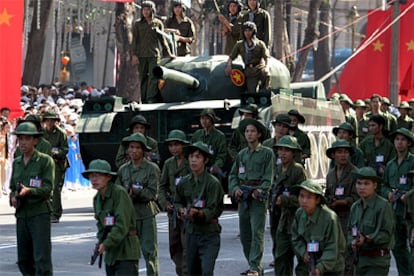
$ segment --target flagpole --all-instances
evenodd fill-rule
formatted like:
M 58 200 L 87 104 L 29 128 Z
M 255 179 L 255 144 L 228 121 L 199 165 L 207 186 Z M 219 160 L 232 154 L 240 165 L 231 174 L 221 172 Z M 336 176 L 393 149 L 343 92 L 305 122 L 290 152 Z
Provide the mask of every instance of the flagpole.
M 392 27 L 391 51 L 390 56 L 391 60 L 390 61 L 390 74 L 389 93 L 390 101 L 397 107 L 399 103 L 398 94 L 399 96 L 399 42 L 400 24 L 400 20 L 396 20 Z M 393 9 L 392 14 L 393 20 L 399 17 L 400 13 L 400 4 L 398 0 L 393 2 Z

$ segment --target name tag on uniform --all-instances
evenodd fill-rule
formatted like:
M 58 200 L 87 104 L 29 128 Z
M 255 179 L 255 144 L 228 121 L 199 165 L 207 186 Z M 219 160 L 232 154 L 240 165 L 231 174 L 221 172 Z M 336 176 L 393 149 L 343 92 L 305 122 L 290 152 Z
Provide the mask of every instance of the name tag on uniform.
M 276 160 L 276 165 L 278 165 L 282 163 L 281 158 L 278 157 Z
M 108 215 L 104 218 L 104 225 L 107 226 L 112 226 L 116 223 L 115 222 L 114 216 Z
M 246 172 L 245 167 L 243 164 L 240 164 L 239 169 L 239 174 L 244 174 Z
M 376 162 L 379 163 L 383 163 L 384 161 L 384 155 L 377 155 L 376 158 Z
M 36 177 L 34 178 L 30 178 L 29 185 L 31 187 L 39 188 L 42 187 L 42 180 L 40 178 Z
M 407 177 L 403 175 L 403 177 L 402 175 L 399 179 L 399 184 L 402 185 L 406 185 L 407 183 Z
M 182 178 L 181 176 L 177 177 L 175 179 L 175 185 L 178 186 Z
M 367 127 L 363 127 L 362 130 L 364 133 L 368 133 L 369 129 Z
M 133 188 L 137 189 L 141 189 L 139 190 L 143 189 L 143 185 L 141 183 L 137 182 L 135 183 L 133 183 L 132 187 L 133 185 Z
M 288 188 L 285 188 L 284 192 L 283 190 L 283 195 L 287 196 L 288 198 L 290 196 L 290 192 Z
M 196 208 L 204 208 L 205 206 L 205 200 L 200 199 L 196 198 L 194 199 L 193 200 L 193 206 Z
M 212 146 L 210 145 L 209 144 L 208 150 L 211 155 L 214 155 L 214 150 Z
M 344 187 L 340 185 L 338 186 L 336 186 L 335 192 L 335 196 L 343 196 L 344 194 Z
M 312 241 L 308 243 L 307 246 L 307 252 L 319 252 L 319 242 L 315 241 Z
M 354 237 L 358 236 L 358 227 L 356 226 L 352 226 L 352 236 Z

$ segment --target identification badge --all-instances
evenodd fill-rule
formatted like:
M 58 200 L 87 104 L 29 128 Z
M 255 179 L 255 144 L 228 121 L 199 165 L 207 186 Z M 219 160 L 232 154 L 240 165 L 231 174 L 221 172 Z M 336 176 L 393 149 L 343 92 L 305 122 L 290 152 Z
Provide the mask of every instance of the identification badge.
M 40 178 L 36 177 L 34 178 L 30 178 L 29 185 L 31 187 L 39 188 L 42 187 L 42 180 Z
M 115 222 L 114 216 L 108 215 L 104 218 L 104 225 L 107 226 L 113 226 Z
M 287 196 L 288 198 L 290 196 L 290 192 L 288 188 L 285 188 L 284 192 L 283 190 L 283 195 Z
M 384 161 L 384 155 L 377 155 L 376 158 L 376 162 L 379 163 L 383 163 Z
M 352 235 L 353 237 L 357 237 L 358 235 L 358 227 L 356 226 L 352 226 Z
M 276 161 L 276 165 L 278 165 L 282 163 L 281 158 L 277 158 Z
M 245 171 L 245 167 L 242 163 L 239 167 L 239 174 L 243 174 L 247 171 Z
M 142 188 L 143 190 L 143 185 L 141 183 L 138 182 L 134 183 L 133 183 L 132 187 L 133 185 L 133 188 L 141 190 Z
M 363 127 L 362 130 L 364 133 L 368 133 L 369 129 L 367 127 Z
M 335 196 L 343 196 L 344 194 L 344 187 L 342 186 L 336 186 L 335 192 Z
M 193 199 L 193 206 L 196 208 L 204 208 L 205 206 L 205 200 L 200 199 L 196 198 L 197 199 Z
M 182 178 L 181 176 L 177 177 L 175 179 L 175 185 L 178 186 Z
M 399 184 L 402 185 L 406 185 L 407 183 L 407 177 L 403 175 L 403 177 L 402 175 L 399 179 Z
M 208 150 L 211 155 L 214 155 L 214 150 L 212 146 L 210 145 L 209 144 Z
M 319 252 L 319 242 L 315 241 L 312 241 L 308 243 L 307 246 L 307 252 Z

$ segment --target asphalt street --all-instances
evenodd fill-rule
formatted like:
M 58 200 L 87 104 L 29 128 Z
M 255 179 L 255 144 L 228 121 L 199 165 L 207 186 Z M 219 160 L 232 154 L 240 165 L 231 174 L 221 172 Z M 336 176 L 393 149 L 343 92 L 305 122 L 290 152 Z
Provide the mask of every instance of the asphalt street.
M 94 266 L 88 265 L 96 242 L 96 227 L 93 215 L 92 202 L 95 190 L 79 190 L 77 191 L 64 191 L 62 198 L 64 213 L 59 224 L 52 224 L 52 258 L 54 270 L 54 275 L 105 275 L 104 267 L 100 270 L 96 262 Z M 236 276 L 248 268 L 238 236 L 238 216 L 236 211 L 226 210 L 219 219 L 222 226 L 220 253 L 215 265 L 215 275 Z M 4 276 L 13 275 L 20 275 L 16 262 L 17 256 L 14 209 L 9 207 L 7 197 L 3 196 L 0 200 L 0 275 Z M 160 271 L 160 275 L 175 275 L 175 268 L 169 257 L 168 244 L 168 225 L 166 213 L 160 213 L 157 217 Z M 268 266 L 272 259 L 271 248 L 271 240 L 268 227 L 266 227 L 264 261 L 266 275 L 273 275 L 273 269 Z M 141 257 L 139 264 L 139 275 L 146 275 L 145 262 Z M 390 271 L 390 275 L 397 275 L 394 262 Z

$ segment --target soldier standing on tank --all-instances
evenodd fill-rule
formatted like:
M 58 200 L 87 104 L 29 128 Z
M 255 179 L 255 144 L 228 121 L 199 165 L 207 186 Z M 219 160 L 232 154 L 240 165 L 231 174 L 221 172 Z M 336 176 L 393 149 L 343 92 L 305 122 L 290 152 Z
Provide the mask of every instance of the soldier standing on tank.
M 359 146 L 363 153 L 365 160 L 365 165 L 372 167 L 376 171 L 379 176 L 383 175 L 386 164 L 393 158 L 395 157 L 395 149 L 393 145 L 388 138 L 384 137 L 384 129 L 386 121 L 383 116 L 377 114 L 371 116 L 368 121 L 369 130 L 371 135 L 367 137 L 361 142 Z
M 90 181 L 93 189 L 98 190 L 93 199 L 93 204 L 98 231 L 97 236 L 100 241 L 98 249 L 100 254 L 105 253 L 105 262 L 107 275 L 138 275 L 138 265 L 140 254 L 140 248 L 136 228 L 136 222 L 133 205 L 129 196 L 125 189 L 119 185 L 115 185 L 111 179 L 117 174 L 111 171 L 110 165 L 106 160 L 95 159 L 89 164 L 89 168 L 81 174 Z
M 295 274 L 299 276 L 310 275 L 342 275 L 344 270 L 344 259 L 343 255 L 346 248 L 346 241 L 337 215 L 325 205 L 322 186 L 312 180 L 307 180 L 298 185 L 298 199 L 300 207 L 297 211 L 292 226 L 292 241 L 295 253 L 298 260 L 298 263 L 295 269 Z
M 219 176 L 223 174 L 222 170 L 226 160 L 227 156 L 227 146 L 226 139 L 224 133 L 219 130 L 215 128 L 214 124 L 222 119 L 218 118 L 213 109 L 207 108 L 202 111 L 198 117 L 202 129 L 195 131 L 190 142 L 194 143 L 200 141 L 208 145 L 209 151 L 212 156 L 209 160 L 209 171 Z
M 221 227 L 218 221 L 219 217 L 222 213 L 224 208 L 223 202 L 224 192 L 221 184 L 216 177 L 206 172 L 206 166 L 212 156 L 209 151 L 208 145 L 199 141 L 192 144 L 186 148 L 186 153 L 190 167 L 191 173 L 183 178 L 177 187 L 174 207 L 179 217 L 184 223 L 185 230 L 186 258 L 188 271 L 188 275 L 213 275 L 215 263 L 220 249 L 220 237 Z
M 241 11 L 244 5 L 238 0 L 228 0 L 227 3 L 228 18 L 221 14 L 218 15 L 219 21 L 223 24 L 222 35 L 226 37 L 226 42 L 225 47 L 224 54 L 230 55 L 233 48 L 237 41 L 241 39 L 242 35 L 241 31 L 242 21 L 242 16 Z
M 145 137 L 147 139 L 147 143 L 151 150 L 150 152 L 146 152 L 146 157 L 148 160 L 156 162 L 159 158 L 158 143 L 155 139 L 145 134 L 146 130 L 150 129 L 151 125 L 149 124 L 144 116 L 139 114 L 139 115 L 134 116 L 131 120 L 128 130 L 130 134 L 137 133 L 142 133 Z M 118 168 L 120 167 L 130 159 L 123 144 L 121 143 L 118 149 L 116 157 L 115 163 Z
M 357 171 L 357 167 L 352 164 L 349 159 L 353 152 L 353 147 L 345 140 L 336 140 L 326 152 L 327 157 L 335 161 L 333 166 L 329 171 L 326 177 L 326 181 L 325 198 L 329 207 L 338 215 L 342 228 L 343 233 L 346 233 L 348 220 L 351 206 L 359 197 L 356 190 L 352 173 Z M 345 275 L 353 275 L 353 259 L 351 254 L 345 254 Z
M 265 10 L 260 7 L 260 0 L 248 0 L 246 1 L 248 9 L 247 12 L 243 15 L 242 22 L 244 23 L 248 21 L 254 22 L 257 28 L 257 38 L 265 43 L 266 47 L 269 49 L 271 48 L 272 36 L 271 19 L 269 13 Z
M 292 110 L 289 110 L 288 114 L 290 118 L 292 127 L 290 130 L 290 134 L 295 137 L 302 150 L 302 154 L 295 157 L 297 162 L 302 164 L 304 165 L 305 163 L 305 159 L 310 157 L 311 155 L 310 141 L 309 138 L 306 133 L 299 129 L 298 125 L 300 124 L 304 124 L 306 120 L 305 119 L 305 118 L 299 111 L 295 109 L 290 109 Z
M 277 227 L 272 236 L 273 244 L 274 265 L 275 275 L 293 275 L 294 257 L 293 247 L 291 241 L 291 228 L 294 216 L 296 211 L 299 206 L 297 196 L 293 191 L 299 184 L 306 180 L 306 174 L 303 166 L 295 161 L 295 156 L 301 154 L 301 148 L 295 137 L 287 135 L 282 137 L 274 147 L 277 151 L 281 162 L 276 168 L 275 175 L 275 182 L 272 187 L 269 206 L 272 213 L 274 207 L 278 207 L 280 211 Z
M 64 184 L 64 179 L 66 170 L 69 165 L 67 158 L 68 149 L 69 151 L 67 136 L 64 130 L 57 126 L 57 124 L 60 120 L 59 116 L 54 112 L 54 111 L 50 110 L 43 113 L 42 118 L 45 126 L 44 137 L 51 145 L 51 155 L 55 163 L 55 181 L 53 189 L 52 204 L 52 208 L 51 223 L 58 223 L 62 214 L 61 192 Z
M 10 183 L 10 205 L 16 209 L 15 214 L 16 222 L 18 265 L 20 272 L 24 275 L 53 275 L 51 252 L 50 200 L 54 183 L 55 163 L 51 157 L 38 151 L 35 147 L 38 141 L 38 138 L 44 134 L 38 131 L 35 125 L 30 122 L 22 122 L 12 134 L 16 135 L 19 145 L 22 154 L 14 160 L 13 165 Z
M 414 155 L 410 153 L 409 148 L 414 145 L 414 137 L 410 130 L 403 128 L 399 128 L 391 136 L 394 140 L 394 144 L 397 154 L 387 165 L 384 173 L 382 189 L 382 196 L 387 199 L 393 206 L 395 221 L 395 244 L 392 250 L 392 252 L 396 261 L 398 271 L 400 275 L 410 275 L 409 262 L 409 252 L 407 246 L 407 242 L 408 238 L 407 233 L 407 226 L 404 218 L 405 212 L 404 198 L 406 193 L 411 190 L 414 190 L 414 184 L 411 177 L 408 177 L 408 173 L 414 168 Z
M 232 167 L 229 177 L 229 192 L 238 202 L 240 240 L 242 244 L 244 255 L 248 262 L 250 268 L 246 271 L 242 272 L 242 275 L 257 276 L 263 273 L 264 232 L 265 231 L 266 211 L 268 203 L 267 195 L 273 179 L 274 167 L 274 155 L 272 149 L 266 147 L 261 144 L 263 134 L 267 132 L 264 125 L 258 121 L 250 118 L 243 119 L 242 130 L 244 131 L 248 146 L 240 151 Z
M 168 213 L 169 239 L 169 250 L 171 259 L 173 260 L 176 267 L 176 272 L 178 276 L 187 275 L 185 240 L 184 224 L 182 220 L 177 219 L 177 215 L 174 209 L 174 203 L 176 196 L 176 189 L 180 184 L 183 177 L 191 173 L 188 160 L 184 157 L 184 147 L 190 144 L 186 139 L 186 136 L 184 132 L 176 129 L 171 131 L 165 141 L 172 156 L 165 161 L 161 175 L 158 202 L 162 209 Z
M 267 89 L 270 85 L 268 62 L 269 56 L 269 51 L 264 42 L 257 38 L 256 37 L 257 29 L 255 23 L 248 21 L 242 24 L 243 39 L 237 42 L 230 55 L 225 70 L 226 75 L 230 76 L 232 71 L 232 61 L 240 55 L 241 56 L 245 67 L 244 72 L 246 79 L 247 92 L 256 93 L 259 89 Z
M 159 64 L 162 53 L 166 53 L 170 58 L 174 58 L 166 41 L 157 31 L 164 31 L 164 24 L 159 19 L 155 18 L 156 6 L 153 1 L 143 1 L 141 5 L 142 9 L 141 12 L 142 18 L 134 22 L 132 33 L 133 35 L 133 40 L 131 45 L 132 63 L 134 65 L 138 64 L 138 68 L 141 90 L 141 103 L 150 103 L 159 102 L 161 97 L 157 87 L 157 81 L 152 72 L 154 67 Z M 161 44 L 162 50 L 160 47 Z
M 195 39 L 195 29 L 194 25 L 192 21 L 189 17 L 185 16 L 185 12 L 187 7 L 182 3 L 182 0 L 173 0 L 172 5 L 172 17 L 168 18 L 165 24 L 165 32 L 175 34 L 175 38 L 178 44 L 177 47 L 177 56 L 187 56 L 191 55 L 191 45 Z
M 371 167 L 364 167 L 353 173 L 356 179 L 356 188 L 360 198 L 351 207 L 347 230 L 347 242 L 348 248 L 353 250 L 355 269 L 355 275 L 388 275 L 391 257 L 389 252 L 393 245 L 394 241 L 394 229 L 395 225 L 393 213 L 391 205 L 383 198 L 376 193 L 382 180 Z
M 147 141 L 144 135 L 140 133 L 134 133 L 122 140 L 123 145 L 126 147 L 130 160 L 119 168 L 118 173 L 118 177 L 115 183 L 123 186 L 128 192 L 132 200 L 135 209 L 137 224 L 137 232 L 141 247 L 142 253 L 146 262 L 147 275 L 159 275 L 159 264 L 157 242 L 157 228 L 155 216 L 159 213 L 159 210 L 156 201 L 158 194 L 160 174 L 160 170 L 156 164 L 148 160 L 144 157 L 144 153 L 151 150 L 147 145 Z

